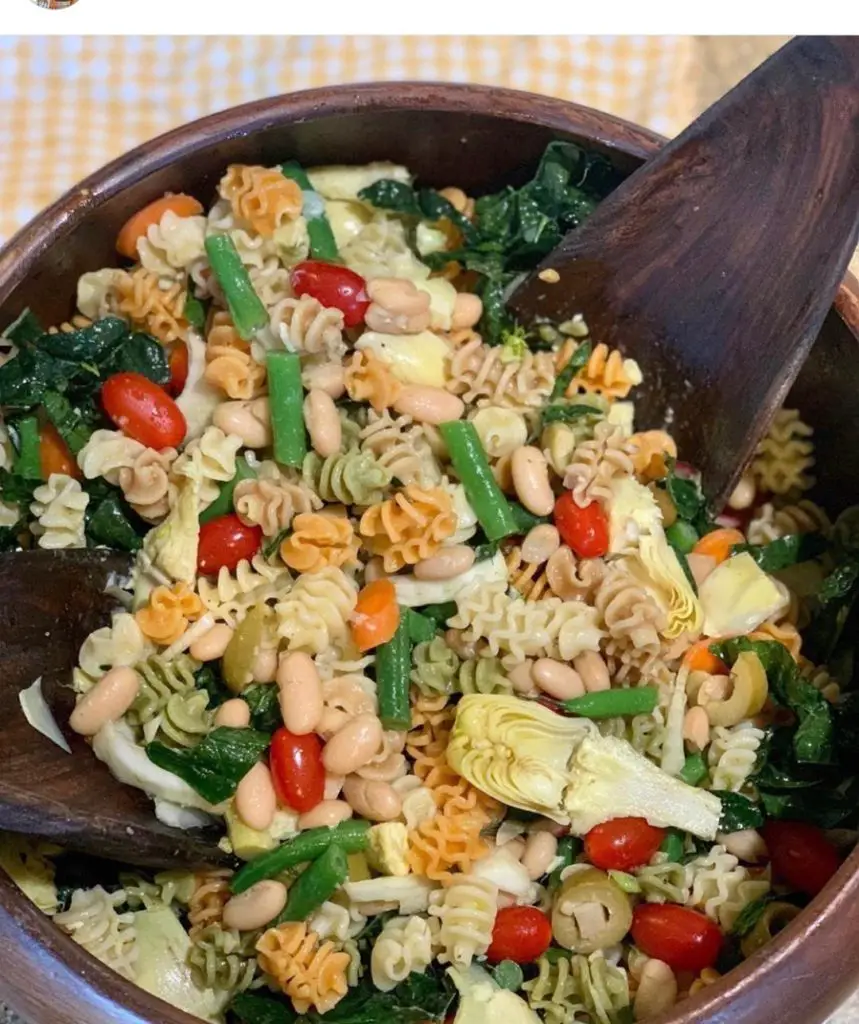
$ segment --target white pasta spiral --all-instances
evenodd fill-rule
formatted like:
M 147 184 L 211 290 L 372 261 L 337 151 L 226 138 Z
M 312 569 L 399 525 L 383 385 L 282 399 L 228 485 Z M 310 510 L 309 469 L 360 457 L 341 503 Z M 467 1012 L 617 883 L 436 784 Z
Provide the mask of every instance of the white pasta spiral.
M 73 892 L 68 910 L 55 915 L 54 922 L 92 955 L 126 978 L 133 980 L 135 976 L 135 965 L 137 954 L 134 914 L 130 912 L 119 914 L 115 908 L 126 900 L 124 889 L 110 895 L 100 885 L 90 889 L 78 889 Z
M 739 913 L 747 903 L 762 897 L 770 890 L 770 880 L 763 874 L 752 877 L 750 870 L 740 865 L 737 857 L 727 852 L 725 847 L 717 844 L 705 855 L 696 858 L 686 865 L 687 880 L 690 890 L 686 903 L 701 910 L 720 925 L 725 932 L 730 931 Z
M 320 509 L 323 503 L 320 497 L 296 474 L 281 472 L 273 462 L 262 462 L 256 479 L 243 480 L 236 485 L 233 496 L 233 505 L 240 519 L 248 525 L 259 525 L 266 536 L 273 537 L 289 527 L 295 515 Z
M 241 438 L 233 434 L 226 434 L 218 427 L 211 425 L 205 429 L 200 437 L 190 442 L 186 448 L 173 465 L 173 473 L 194 480 L 198 483 L 200 507 L 201 510 L 211 504 L 218 496 L 221 484 L 232 479 L 236 473 L 236 455 L 242 444 Z
M 174 278 L 185 272 L 194 261 L 202 259 L 205 255 L 206 218 L 202 216 L 180 216 L 168 209 L 157 224 L 150 225 L 146 233 L 137 240 L 137 250 L 140 262 L 145 269 L 162 277 Z
M 197 582 L 197 592 L 204 606 L 219 621 L 234 626 L 245 617 L 249 609 L 261 603 L 278 599 L 292 586 L 292 576 L 285 566 L 271 564 L 258 552 L 249 563 L 245 558 L 239 562 L 233 574 L 225 567 L 221 567 L 215 580 L 200 576 Z
M 275 605 L 278 635 L 287 640 L 288 650 L 303 650 L 316 655 L 331 645 L 345 639 L 348 633 L 348 619 L 355 607 L 357 596 L 357 585 L 338 568 L 328 567 L 316 573 L 301 576 L 290 591 Z
M 127 612 L 116 612 L 113 616 L 111 625 L 99 628 L 90 634 L 84 641 L 79 652 L 79 665 L 83 672 L 94 681 L 111 668 L 118 666 L 132 666 L 143 660 L 151 650 L 151 646 L 144 636 L 133 615 Z
M 368 412 L 366 425 L 360 430 L 359 441 L 361 450 L 372 454 L 378 464 L 403 485 L 415 483 L 425 487 L 437 485 L 442 479 L 441 471 L 421 427 L 413 423 L 410 417 L 403 415 L 392 417 L 387 409 L 380 414 L 372 410 Z
M 475 957 L 484 955 L 490 945 L 497 908 L 498 889 L 494 884 L 484 879 L 465 874 L 453 875 L 453 880 L 447 888 L 431 897 L 435 902 L 430 908 L 430 914 L 440 918 L 439 942 L 442 948 L 438 958 L 440 963 L 449 963 L 458 968 L 467 968 Z
M 85 546 L 85 512 L 90 497 L 82 488 L 79 482 L 65 474 L 51 474 L 47 482 L 34 489 L 30 511 L 37 521 L 31 528 L 38 541 L 39 546 L 46 549 L 80 548 Z
M 711 774 L 711 789 L 739 792 L 744 786 L 755 765 L 758 750 L 765 735 L 764 731 L 756 727 L 750 722 L 743 722 L 733 727 L 716 726 L 712 731 L 711 740 L 707 755 Z
M 269 326 L 272 333 L 287 349 L 309 355 L 322 356 L 331 361 L 339 363 L 347 351 L 343 337 L 344 319 L 343 314 L 339 309 L 325 307 L 316 299 L 310 296 L 298 298 L 288 297 L 279 301 L 271 311 Z
M 438 923 L 416 915 L 406 918 L 394 918 L 386 923 L 373 946 L 370 963 L 373 985 L 382 991 L 390 991 L 413 972 L 422 973 L 433 960 L 434 946 L 432 924 Z
M 574 501 L 581 507 L 585 507 L 593 501 L 608 502 L 612 497 L 611 482 L 616 476 L 631 476 L 634 471 L 632 459 L 633 448 L 620 429 L 606 422 L 596 425 L 593 439 L 582 442 L 573 453 L 564 476 L 564 487 L 572 491 Z
M 759 444 L 751 465 L 751 473 L 761 489 L 779 495 L 804 491 L 812 487 L 815 481 L 809 472 L 814 465 L 814 446 L 811 440 L 813 429 L 802 421 L 797 410 L 782 409 L 777 412 L 767 435 Z

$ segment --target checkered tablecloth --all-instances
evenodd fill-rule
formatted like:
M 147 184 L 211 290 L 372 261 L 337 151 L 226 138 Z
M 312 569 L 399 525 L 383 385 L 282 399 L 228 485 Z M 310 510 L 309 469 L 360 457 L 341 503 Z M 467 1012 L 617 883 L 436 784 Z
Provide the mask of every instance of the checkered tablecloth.
M 191 119 L 239 103 L 297 89 L 353 81 L 412 79 L 463 81 L 502 85 L 570 99 L 617 114 L 669 135 L 683 127 L 702 107 L 701 40 L 694 37 L 332 37 L 0 37 L 0 241 L 4 240 L 56 196 L 86 174 L 135 145 Z M 752 66 L 772 48 L 765 45 Z M 738 51 L 735 46 L 729 51 L 735 64 Z M 745 67 L 730 74 L 739 79 Z

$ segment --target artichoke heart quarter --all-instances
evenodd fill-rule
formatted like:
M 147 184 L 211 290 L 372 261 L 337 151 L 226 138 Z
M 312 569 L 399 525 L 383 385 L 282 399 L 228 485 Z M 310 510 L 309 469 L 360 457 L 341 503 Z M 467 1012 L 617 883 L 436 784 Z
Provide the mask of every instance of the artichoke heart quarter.
M 569 782 L 568 765 L 583 738 L 598 732 L 590 719 L 563 717 L 537 703 L 510 696 L 474 694 L 464 697 L 457 706 L 457 715 L 447 751 L 448 761 L 452 768 L 478 789 L 510 806 L 544 815 L 562 824 L 570 820 L 563 809 L 564 791 Z

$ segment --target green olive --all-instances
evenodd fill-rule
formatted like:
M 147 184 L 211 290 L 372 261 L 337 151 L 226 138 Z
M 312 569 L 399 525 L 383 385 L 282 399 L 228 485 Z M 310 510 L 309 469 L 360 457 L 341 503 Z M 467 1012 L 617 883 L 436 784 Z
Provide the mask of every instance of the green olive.
M 754 927 L 741 941 L 741 950 L 744 956 L 748 957 L 764 946 L 800 913 L 800 909 L 792 904 L 777 901 L 768 904 Z
M 559 945 L 574 952 L 588 954 L 621 941 L 629 931 L 632 921 L 632 905 L 627 895 L 605 872 L 592 867 L 582 867 L 575 870 L 564 880 L 555 898 L 552 914 L 552 928 L 555 939 Z
M 235 694 L 240 694 L 253 680 L 253 667 L 264 637 L 268 610 L 263 604 L 252 607 L 240 624 L 236 628 L 224 653 L 222 663 L 222 674 L 227 687 Z

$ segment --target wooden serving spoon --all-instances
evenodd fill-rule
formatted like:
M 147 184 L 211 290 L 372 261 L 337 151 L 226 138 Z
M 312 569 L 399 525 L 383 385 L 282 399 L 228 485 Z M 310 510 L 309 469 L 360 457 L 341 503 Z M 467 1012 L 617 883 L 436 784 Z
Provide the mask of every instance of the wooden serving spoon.
M 638 428 L 669 427 L 683 457 L 701 470 L 704 492 L 721 508 L 807 357 L 843 277 L 859 235 L 859 37 L 800 37 L 788 43 L 630 176 L 515 291 L 508 306 L 521 324 L 543 319 L 559 324 L 581 312 L 594 339 L 638 359 L 645 379 L 635 393 Z M 556 284 L 542 279 L 550 268 L 560 275 Z
M 90 632 L 108 622 L 117 600 L 104 592 L 112 573 L 127 574 L 131 565 L 128 555 L 89 550 L 35 551 L 0 555 L 0 720 L 3 727 L 0 766 L 0 828 L 49 838 L 68 848 L 143 866 L 199 865 L 225 862 L 226 857 L 216 844 L 220 834 L 201 830 L 185 831 L 168 827 L 156 819 L 151 801 L 141 791 L 119 783 L 81 737 L 70 731 L 67 722 L 75 701 L 70 678 L 81 644 Z M 18 694 L 41 675 L 43 694 L 71 748 L 71 756 L 34 729 L 24 718 Z

